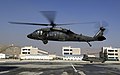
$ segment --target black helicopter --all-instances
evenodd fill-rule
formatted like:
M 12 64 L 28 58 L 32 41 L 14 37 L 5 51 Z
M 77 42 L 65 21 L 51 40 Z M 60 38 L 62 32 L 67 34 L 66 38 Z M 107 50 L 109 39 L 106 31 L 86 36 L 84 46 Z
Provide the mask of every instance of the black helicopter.
M 32 23 L 15 22 L 10 22 L 8 23 L 14 24 L 18 24 L 33 25 L 47 26 L 51 26 L 52 27 L 43 28 L 35 30 L 34 32 L 26 36 L 28 37 L 28 38 L 36 40 L 42 40 L 44 44 L 47 44 L 48 42 L 48 40 L 55 41 L 72 41 L 83 42 L 87 42 L 91 48 L 92 45 L 90 43 L 90 42 L 95 41 L 102 41 L 107 39 L 103 36 L 103 32 L 106 30 L 103 26 L 99 27 L 99 31 L 92 37 L 83 35 L 81 34 L 77 34 L 72 31 L 71 30 L 59 27 L 56 26 L 66 25 L 77 24 L 80 24 L 78 23 L 61 24 L 57 24 L 53 21 L 55 21 L 56 12 L 54 11 L 41 11 L 42 14 L 47 18 L 50 23 L 48 24 Z M 91 21 L 90 23 L 92 23 Z

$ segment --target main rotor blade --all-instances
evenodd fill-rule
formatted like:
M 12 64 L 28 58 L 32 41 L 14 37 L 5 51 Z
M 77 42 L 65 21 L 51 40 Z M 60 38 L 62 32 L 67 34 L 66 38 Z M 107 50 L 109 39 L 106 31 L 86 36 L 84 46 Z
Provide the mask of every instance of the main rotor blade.
M 35 23 L 30 23 L 18 22 L 9 22 L 7 23 L 16 24 L 21 24 L 28 25 L 32 25 L 45 26 L 58 26 L 67 25 L 80 24 L 93 24 L 98 22 L 88 22 L 76 23 L 71 23 L 59 24 L 47 24 Z
M 68 25 L 79 24 L 96 24 L 98 22 L 83 22 L 79 23 L 72 23 L 60 24 L 55 24 L 58 26 L 64 25 Z
M 33 23 L 29 23 L 17 22 L 9 22 L 7 23 L 16 24 L 21 24 L 28 25 L 32 25 L 45 26 L 50 26 L 50 24 L 45 24 Z
M 50 24 L 54 24 L 55 19 L 56 15 L 56 11 L 40 11 L 43 15 L 44 16 L 45 16 L 50 23 Z

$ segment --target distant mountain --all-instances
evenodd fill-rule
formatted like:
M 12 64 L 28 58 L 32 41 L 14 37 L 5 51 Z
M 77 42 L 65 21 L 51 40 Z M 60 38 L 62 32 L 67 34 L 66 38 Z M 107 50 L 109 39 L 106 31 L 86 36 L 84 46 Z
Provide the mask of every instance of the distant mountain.
M 0 45 L 0 53 L 3 53 L 7 55 L 11 55 L 19 57 L 20 51 L 21 51 L 21 47 L 17 46 L 12 46 L 4 45 Z

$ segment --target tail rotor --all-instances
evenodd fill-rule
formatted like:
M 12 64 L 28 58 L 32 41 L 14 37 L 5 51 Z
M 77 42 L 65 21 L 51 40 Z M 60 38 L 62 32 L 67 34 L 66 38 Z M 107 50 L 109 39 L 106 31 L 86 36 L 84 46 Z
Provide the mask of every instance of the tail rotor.
M 105 35 L 104 37 L 104 33 L 106 33 L 106 28 L 108 25 L 108 23 L 104 21 L 101 21 L 100 23 L 99 21 L 96 27 L 98 28 L 99 26 L 99 28 L 98 32 L 94 35 L 94 39 L 100 41 L 106 40 Z

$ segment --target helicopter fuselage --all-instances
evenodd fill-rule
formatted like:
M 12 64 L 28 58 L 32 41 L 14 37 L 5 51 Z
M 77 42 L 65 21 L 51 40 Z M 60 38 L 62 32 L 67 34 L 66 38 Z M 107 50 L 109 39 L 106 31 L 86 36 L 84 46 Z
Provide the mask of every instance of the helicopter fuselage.
M 27 36 L 28 38 L 36 40 L 42 40 L 44 44 L 47 44 L 48 42 L 48 40 L 55 41 L 72 41 L 87 42 L 94 41 L 94 38 L 93 37 L 85 36 L 81 34 L 77 34 L 73 32 L 70 30 L 63 28 L 59 27 L 55 27 L 53 28 L 43 28 L 39 29 L 28 35 Z

